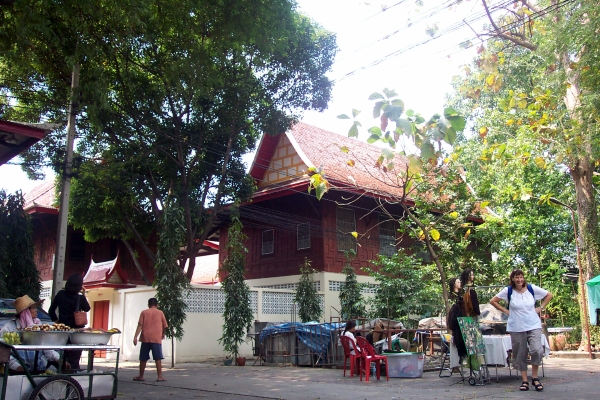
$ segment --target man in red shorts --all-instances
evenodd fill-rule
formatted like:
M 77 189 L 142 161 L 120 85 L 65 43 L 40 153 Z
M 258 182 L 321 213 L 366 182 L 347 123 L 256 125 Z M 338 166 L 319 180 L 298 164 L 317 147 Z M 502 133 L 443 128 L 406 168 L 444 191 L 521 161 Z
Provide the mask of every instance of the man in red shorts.
M 137 381 L 144 381 L 144 374 L 147 362 L 150 358 L 150 351 L 152 351 L 152 356 L 155 361 L 158 376 L 156 382 L 167 381 L 162 375 L 162 359 L 164 358 L 162 352 L 162 341 L 165 337 L 165 330 L 168 326 L 163 312 L 157 308 L 159 303 L 155 297 L 148 300 L 148 309 L 141 312 L 133 341 L 135 347 L 138 341 L 137 339 L 141 332 L 140 340 L 141 344 L 139 360 L 140 360 L 139 371 L 139 375 L 132 380 Z

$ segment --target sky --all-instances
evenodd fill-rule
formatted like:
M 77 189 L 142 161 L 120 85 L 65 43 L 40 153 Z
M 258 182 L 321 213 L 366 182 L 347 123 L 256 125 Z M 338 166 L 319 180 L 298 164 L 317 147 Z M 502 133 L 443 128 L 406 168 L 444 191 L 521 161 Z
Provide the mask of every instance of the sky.
M 454 75 L 460 74 L 461 66 L 471 61 L 475 55 L 477 45 L 465 50 L 458 45 L 468 40 L 479 46 L 475 32 L 481 32 L 485 18 L 479 0 L 422 0 L 420 7 L 415 0 L 390 0 L 386 3 L 379 1 L 335 0 L 298 0 L 299 9 L 327 30 L 336 33 L 339 50 L 332 70 L 328 75 L 334 82 L 331 101 L 326 112 L 305 112 L 301 121 L 341 134 L 346 134 L 351 125 L 349 121 L 336 118 L 341 114 L 351 115 L 352 109 L 360 110 L 358 117 L 364 128 L 358 139 L 367 140 L 366 129 L 377 123 L 372 117 L 371 102 L 367 101 L 370 94 L 386 88 L 395 90 L 404 102 L 407 109 L 411 109 L 427 118 L 434 114 L 443 112 L 446 95 L 452 91 L 451 82 Z M 18 165 L 7 164 L 0 167 L 0 188 L 12 193 L 20 189 L 25 193 L 42 182 L 28 180 Z M 437 26 L 437 33 L 432 38 L 425 31 Z M 511 3 L 504 0 L 497 0 L 493 3 Z M 47 179 L 53 178 L 49 169 Z

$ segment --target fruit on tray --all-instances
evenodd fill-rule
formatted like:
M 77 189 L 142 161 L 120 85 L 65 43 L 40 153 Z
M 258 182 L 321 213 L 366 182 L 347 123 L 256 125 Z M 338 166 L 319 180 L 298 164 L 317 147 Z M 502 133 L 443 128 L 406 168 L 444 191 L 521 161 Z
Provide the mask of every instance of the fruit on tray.
M 100 328 L 82 328 L 77 330 L 77 332 L 84 333 L 109 333 L 113 334 L 122 332 L 119 329 L 115 328 L 110 328 L 112 329 L 107 330 Z
M 20 336 L 18 332 L 5 332 L 2 336 L 2 340 L 6 343 L 10 345 L 17 345 L 21 343 L 20 338 Z
M 46 324 L 36 325 L 23 329 L 26 331 L 43 331 L 47 332 L 60 331 L 71 331 L 72 329 L 68 326 L 64 324 L 60 323 L 56 323 L 58 324 Z

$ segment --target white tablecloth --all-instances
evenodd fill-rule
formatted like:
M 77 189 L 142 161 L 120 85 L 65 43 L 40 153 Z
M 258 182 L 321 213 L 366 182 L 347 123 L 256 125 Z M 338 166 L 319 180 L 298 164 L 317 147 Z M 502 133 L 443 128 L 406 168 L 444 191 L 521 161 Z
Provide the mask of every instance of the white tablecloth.
M 506 366 L 507 351 L 512 349 L 512 345 L 510 335 L 484 335 L 483 337 L 486 348 L 485 358 L 488 365 L 495 365 Z M 457 350 L 453 343 L 450 345 L 450 361 L 451 367 L 456 367 L 460 366 Z M 544 348 L 544 355 L 547 359 L 550 353 L 550 348 L 546 336 L 542 334 L 541 340 Z

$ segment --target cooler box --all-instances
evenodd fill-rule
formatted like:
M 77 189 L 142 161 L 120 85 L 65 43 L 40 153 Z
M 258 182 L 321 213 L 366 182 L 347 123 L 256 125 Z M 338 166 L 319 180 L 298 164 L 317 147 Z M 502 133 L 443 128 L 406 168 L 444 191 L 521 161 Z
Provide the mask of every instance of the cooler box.
M 401 353 L 388 353 L 384 352 L 383 355 L 387 356 L 388 366 L 388 373 L 390 378 L 420 378 L 423 374 L 424 362 L 425 354 L 420 352 L 418 353 L 405 352 Z

